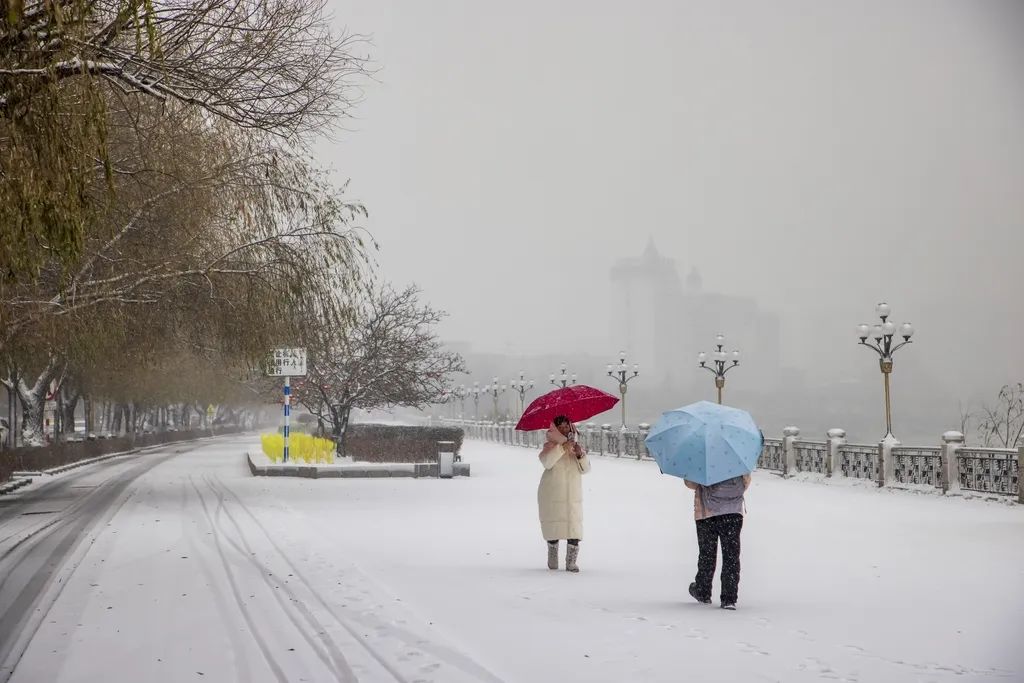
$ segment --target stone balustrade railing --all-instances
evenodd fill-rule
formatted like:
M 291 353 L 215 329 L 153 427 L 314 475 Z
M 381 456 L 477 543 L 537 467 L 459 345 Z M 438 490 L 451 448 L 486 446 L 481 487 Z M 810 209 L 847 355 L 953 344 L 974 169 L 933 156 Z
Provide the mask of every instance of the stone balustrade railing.
M 896 443 L 884 442 L 874 445 L 847 444 L 844 429 L 830 429 L 823 441 L 801 439 L 798 427 L 786 427 L 782 439 L 766 438 L 757 468 L 775 472 L 787 477 L 802 473 L 811 473 L 829 477 L 844 477 L 871 480 L 880 486 L 899 487 L 923 486 L 954 495 L 966 492 L 1014 496 L 1024 505 L 1024 481 L 1020 472 L 1024 449 L 972 448 L 965 447 L 963 434 L 954 431 L 943 433 L 940 445 L 935 447 L 904 447 Z M 644 442 L 651 426 L 642 423 L 635 429 L 616 428 L 609 424 L 588 423 L 580 426 L 581 441 L 591 454 L 647 460 L 651 459 Z M 538 449 L 543 445 L 544 431 L 520 432 L 515 430 L 513 422 L 481 422 L 465 420 L 444 420 L 462 427 L 468 438 Z

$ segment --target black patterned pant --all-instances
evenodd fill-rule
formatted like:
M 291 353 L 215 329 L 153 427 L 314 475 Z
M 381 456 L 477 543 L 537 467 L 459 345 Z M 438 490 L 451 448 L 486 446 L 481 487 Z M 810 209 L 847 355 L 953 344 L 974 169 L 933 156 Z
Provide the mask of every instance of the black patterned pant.
M 708 601 L 711 597 L 713 579 L 716 567 L 719 539 L 722 547 L 721 598 L 722 603 L 735 603 L 737 599 L 740 574 L 740 538 L 743 522 L 743 516 L 739 514 L 727 514 L 696 521 L 696 526 L 699 550 L 698 567 L 695 580 L 697 596 Z

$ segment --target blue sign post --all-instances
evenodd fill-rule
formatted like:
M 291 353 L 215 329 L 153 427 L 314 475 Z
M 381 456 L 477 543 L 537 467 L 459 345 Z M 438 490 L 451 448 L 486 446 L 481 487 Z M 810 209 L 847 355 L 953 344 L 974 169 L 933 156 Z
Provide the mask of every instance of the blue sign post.
M 284 439 L 283 452 L 283 462 L 289 462 L 290 436 L 291 392 L 290 377 L 295 376 L 304 376 L 306 372 L 306 348 L 282 348 L 275 350 L 267 366 L 267 375 L 284 377 L 284 398 L 283 402 L 284 418 L 283 435 Z

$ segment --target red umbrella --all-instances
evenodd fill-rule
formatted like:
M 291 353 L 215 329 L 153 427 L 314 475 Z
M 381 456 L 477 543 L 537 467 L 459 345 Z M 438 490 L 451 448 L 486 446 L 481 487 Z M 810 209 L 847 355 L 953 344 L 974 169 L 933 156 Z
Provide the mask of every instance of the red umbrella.
M 582 422 L 615 406 L 620 399 L 601 390 L 585 385 L 572 385 L 554 390 L 535 399 L 527 408 L 515 428 L 516 430 L 527 431 L 545 429 L 549 427 L 555 417 L 564 415 L 574 422 Z

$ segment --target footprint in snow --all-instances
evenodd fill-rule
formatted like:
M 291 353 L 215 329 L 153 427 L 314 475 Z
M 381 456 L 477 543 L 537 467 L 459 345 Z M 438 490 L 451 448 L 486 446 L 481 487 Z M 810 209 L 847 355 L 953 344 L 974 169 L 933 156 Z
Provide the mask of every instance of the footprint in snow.
M 736 644 L 746 653 L 751 654 L 755 654 L 763 656 L 768 656 L 771 654 L 768 652 L 763 650 L 756 646 L 745 642 L 741 642 Z

